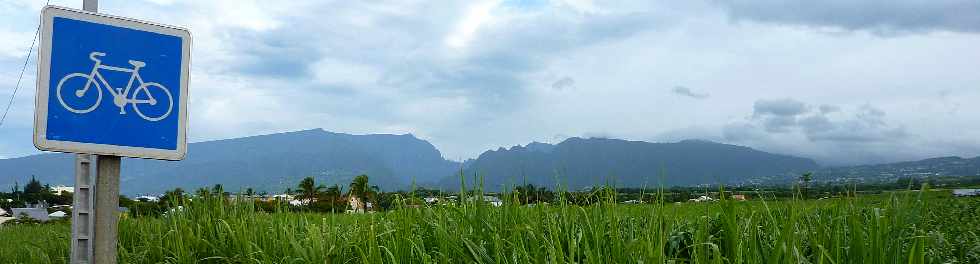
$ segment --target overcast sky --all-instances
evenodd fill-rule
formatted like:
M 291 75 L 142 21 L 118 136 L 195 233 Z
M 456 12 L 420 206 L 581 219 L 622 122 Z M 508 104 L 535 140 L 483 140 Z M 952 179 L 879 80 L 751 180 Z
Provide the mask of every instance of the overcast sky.
M 809 157 L 828 165 L 900 161 L 947 155 L 980 156 L 980 17 L 980 1 L 827 0 L 823 1 L 473 1 L 236 1 L 101 0 L 101 12 L 186 27 L 194 34 L 189 135 L 191 142 L 313 128 L 350 133 L 411 133 L 436 145 L 448 159 L 469 159 L 488 149 L 537 141 L 556 143 L 568 137 L 607 137 L 660 142 L 697 138 L 753 147 L 761 150 Z M 35 30 L 42 1 L 1 0 L 0 13 L 0 107 L 6 106 Z M 35 69 L 33 58 L 8 118 L 0 129 L 0 158 L 38 153 L 31 144 Z M 82 0 L 52 2 L 52 4 L 80 8 Z

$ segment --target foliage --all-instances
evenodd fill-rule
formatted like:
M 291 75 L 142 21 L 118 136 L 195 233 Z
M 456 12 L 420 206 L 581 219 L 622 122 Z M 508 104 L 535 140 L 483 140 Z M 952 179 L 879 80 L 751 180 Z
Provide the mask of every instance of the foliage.
M 977 215 L 980 211 L 980 198 L 952 198 L 947 192 L 907 191 L 867 196 L 850 195 L 834 199 L 736 202 L 728 199 L 713 203 L 655 203 L 639 205 L 625 205 L 614 202 L 618 194 L 610 188 L 600 188 L 587 193 L 558 192 L 555 204 L 530 207 L 508 201 L 502 207 L 492 207 L 482 203 L 414 207 L 396 195 L 391 210 L 379 213 L 354 215 L 293 212 L 281 207 L 271 212 L 257 209 L 255 203 L 229 202 L 214 196 L 189 202 L 184 209 L 166 216 L 122 219 L 120 225 L 120 263 L 543 263 L 916 263 L 977 263 L 980 255 Z M 0 227 L 0 237 L 14 241 L 9 247 L 0 247 L 0 254 L 17 263 L 65 263 L 68 255 L 68 224 L 36 226 Z M 595 200 L 588 206 L 573 205 L 566 193 Z
M 554 192 L 551 191 L 543 187 L 537 187 L 532 184 L 527 184 L 523 186 L 516 186 L 512 192 L 512 195 L 516 200 L 522 204 L 531 204 L 543 202 L 553 202 L 554 196 Z
M 300 193 L 299 198 L 304 200 L 308 204 L 315 200 L 322 189 L 326 188 L 322 185 L 316 186 L 313 177 L 306 177 L 298 185 Z
M 38 203 L 42 201 L 50 205 L 68 205 L 72 203 L 72 193 L 54 193 L 50 191 L 50 186 L 39 181 L 33 176 L 32 176 L 27 185 L 21 188 L 20 184 L 15 182 L 15 186 L 11 189 L 9 193 L 0 192 L 0 208 L 7 210 L 14 208 L 20 208 L 32 204 Z
M 376 198 L 379 191 L 378 186 L 373 186 L 369 185 L 369 180 L 368 176 L 362 174 L 354 178 L 350 184 L 348 196 L 354 197 L 358 198 L 362 202 L 360 210 L 365 210 L 366 203 L 372 201 L 377 204 Z M 358 209 L 357 207 L 352 209 Z

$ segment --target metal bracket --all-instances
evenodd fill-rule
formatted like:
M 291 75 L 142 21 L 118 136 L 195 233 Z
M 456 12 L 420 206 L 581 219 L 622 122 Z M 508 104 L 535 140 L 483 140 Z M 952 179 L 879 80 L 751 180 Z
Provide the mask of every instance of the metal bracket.
M 75 161 L 75 182 L 73 198 L 72 219 L 71 263 L 76 264 L 87 264 L 92 263 L 93 253 L 94 216 L 95 192 L 95 179 L 92 167 L 94 155 L 86 154 L 77 154 Z

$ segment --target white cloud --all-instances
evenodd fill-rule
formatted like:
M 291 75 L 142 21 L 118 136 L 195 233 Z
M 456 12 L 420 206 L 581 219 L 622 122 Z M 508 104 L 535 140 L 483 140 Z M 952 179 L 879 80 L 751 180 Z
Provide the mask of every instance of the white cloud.
M 567 5 L 580 12 L 591 13 L 596 13 L 601 11 L 600 7 L 595 4 L 594 1 L 588 0 L 556 0 L 555 3 L 563 5 Z
M 980 76 L 974 73 L 980 66 L 980 36 L 966 24 L 932 23 L 951 30 L 913 30 L 887 38 L 858 26 L 855 31 L 844 27 L 830 34 L 815 27 L 786 27 L 786 20 L 765 20 L 760 12 L 734 19 L 731 9 L 711 1 L 472 1 L 450 2 L 418 1 L 252 1 L 100 0 L 103 12 L 187 27 L 194 33 L 191 98 L 190 135 L 194 141 L 318 127 L 344 133 L 413 133 L 431 141 L 451 158 L 470 158 L 487 149 L 536 141 L 555 142 L 566 136 L 603 135 L 633 139 L 682 139 L 686 137 L 711 139 L 826 160 L 845 150 L 849 155 L 836 155 L 854 161 L 890 161 L 936 155 L 979 155 L 980 124 L 963 120 L 977 120 L 980 112 Z M 0 2 L 0 37 L 9 41 L 0 51 L 0 98 L 7 98 L 34 28 L 41 1 Z M 12 119 L 0 129 L 0 155 L 13 156 L 34 153 L 30 142 L 34 85 L 26 85 L 16 100 Z M 758 99 L 791 98 L 808 107 L 788 110 L 779 102 L 762 105 L 766 117 L 752 118 Z M 903 140 L 866 141 L 860 148 L 840 142 L 845 138 L 880 139 L 896 135 L 896 129 L 905 132 Z M 885 117 L 869 110 L 856 117 L 861 105 L 871 105 Z M 848 22 L 816 20 L 821 25 L 843 25 Z M 58 4 L 77 7 L 81 1 L 54 1 Z M 768 115 L 779 112 L 792 115 L 769 120 Z M 843 133 L 864 127 L 865 134 Z M 902 23 L 887 19 L 889 27 Z
M 447 45 L 454 48 L 465 48 L 474 37 L 480 27 L 492 23 L 494 18 L 492 11 L 500 2 L 496 0 L 491 1 L 480 1 L 476 2 L 462 15 L 460 20 L 456 24 L 455 29 L 444 39 Z
M 316 82 L 324 84 L 337 84 L 350 85 L 358 87 L 370 88 L 377 84 L 381 74 L 373 66 L 352 62 L 341 61 L 327 57 L 323 57 L 318 61 L 311 65 Z
M 10 42 L 4 45 L 0 45 L 0 59 L 18 59 L 22 61 L 26 57 L 31 41 L 34 37 L 34 32 L 14 32 L 6 29 L 0 28 L 0 36 L 6 36 Z

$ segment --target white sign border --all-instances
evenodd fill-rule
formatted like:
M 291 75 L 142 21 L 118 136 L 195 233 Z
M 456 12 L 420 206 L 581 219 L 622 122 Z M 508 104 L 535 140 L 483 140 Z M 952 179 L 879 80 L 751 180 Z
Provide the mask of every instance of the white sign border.
M 187 148 L 186 136 L 188 112 L 187 107 L 192 39 L 190 32 L 184 28 L 127 18 L 108 15 L 63 7 L 48 5 L 42 10 L 41 19 L 40 45 L 38 49 L 37 71 L 37 91 L 35 105 L 34 144 L 39 150 L 62 152 L 107 155 L 168 160 L 182 160 L 186 156 Z M 52 25 L 54 17 L 62 17 L 89 22 L 133 29 L 180 37 L 182 41 L 182 51 L 179 112 L 177 144 L 177 150 L 169 150 L 149 148 L 52 140 L 46 139 L 47 113 L 49 96 Z

